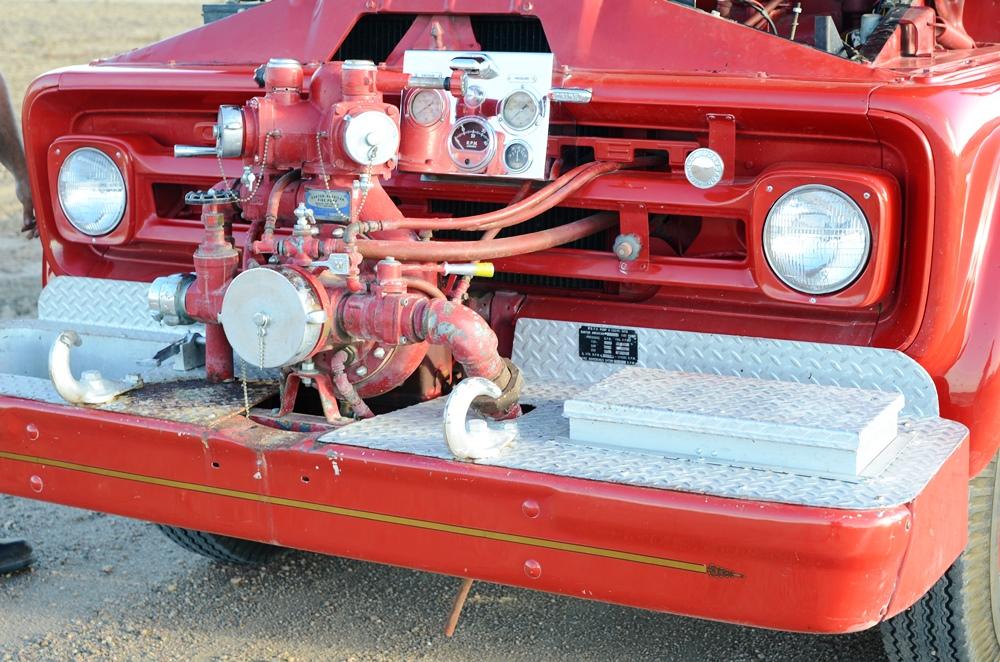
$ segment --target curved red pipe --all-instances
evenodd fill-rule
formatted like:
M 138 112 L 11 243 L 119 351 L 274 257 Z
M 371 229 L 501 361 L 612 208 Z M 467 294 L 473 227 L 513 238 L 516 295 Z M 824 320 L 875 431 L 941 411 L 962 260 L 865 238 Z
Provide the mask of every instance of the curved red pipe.
M 603 212 L 561 226 L 523 235 L 485 241 L 423 242 L 371 240 L 357 240 L 356 248 L 365 258 L 380 259 L 391 256 L 400 260 L 439 261 L 481 261 L 541 251 L 575 241 L 613 227 L 617 222 L 617 215 L 611 212 Z

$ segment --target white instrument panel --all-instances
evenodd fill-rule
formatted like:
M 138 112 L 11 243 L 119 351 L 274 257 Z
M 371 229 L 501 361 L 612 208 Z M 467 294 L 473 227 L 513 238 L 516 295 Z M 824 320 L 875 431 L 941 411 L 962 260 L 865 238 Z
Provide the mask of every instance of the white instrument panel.
M 452 75 L 454 66 L 471 61 L 481 63 L 479 71 L 468 71 L 462 99 L 442 90 L 421 89 L 408 91 L 403 104 L 403 131 L 422 134 L 441 158 L 427 158 L 419 171 L 437 174 L 453 174 L 524 179 L 545 179 L 546 153 L 549 129 L 553 59 L 552 54 L 524 53 L 410 50 L 404 54 L 403 71 L 412 76 L 447 77 Z M 424 141 L 403 139 L 410 144 Z

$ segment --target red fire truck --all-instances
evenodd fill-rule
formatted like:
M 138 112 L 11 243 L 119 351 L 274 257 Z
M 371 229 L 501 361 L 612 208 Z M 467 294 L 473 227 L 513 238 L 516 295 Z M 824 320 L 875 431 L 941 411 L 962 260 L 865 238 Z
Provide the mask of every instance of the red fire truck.
M 575 2 L 571 0 L 277 0 L 113 59 L 47 73 L 32 83 L 24 102 L 25 141 L 44 252 L 44 286 L 37 318 L 0 327 L 0 492 L 149 520 L 187 549 L 224 561 L 248 564 L 293 547 L 702 618 L 798 632 L 845 633 L 881 625 L 891 660 L 1000 660 L 1000 558 L 995 455 L 1000 444 L 1000 306 L 990 292 L 1000 264 L 1000 46 L 1000 11 L 992 0 L 747 0 Z

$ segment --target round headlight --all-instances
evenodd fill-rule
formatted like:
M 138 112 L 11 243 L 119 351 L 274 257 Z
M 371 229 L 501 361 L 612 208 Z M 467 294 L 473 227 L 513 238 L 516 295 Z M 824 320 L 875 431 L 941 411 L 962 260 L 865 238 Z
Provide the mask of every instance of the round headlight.
M 81 232 L 91 236 L 99 236 L 107 234 L 116 228 L 124 215 L 127 197 L 125 183 L 122 173 L 110 157 L 98 149 L 86 147 L 73 151 L 62 164 L 58 177 L 58 197 L 63 211 L 70 223 Z
M 819 295 L 837 292 L 849 286 L 858 278 L 866 266 L 871 248 L 871 231 L 864 213 L 855 201 L 839 190 L 823 185 L 808 185 L 793 189 L 780 198 L 772 207 L 765 222 L 763 234 L 764 253 L 769 265 L 777 277 L 788 286 L 803 293 Z

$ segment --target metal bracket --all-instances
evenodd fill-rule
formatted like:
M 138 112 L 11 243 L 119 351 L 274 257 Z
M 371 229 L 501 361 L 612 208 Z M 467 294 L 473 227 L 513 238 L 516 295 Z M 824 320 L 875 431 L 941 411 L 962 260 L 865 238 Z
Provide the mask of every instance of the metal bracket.
M 721 156 L 724 164 L 724 170 L 723 177 L 720 183 L 731 184 L 735 178 L 736 148 L 736 123 L 734 115 L 724 114 L 708 114 L 706 118 L 709 125 L 709 147 Z

